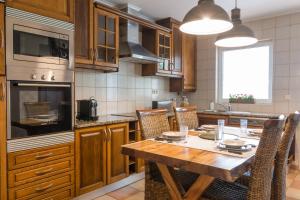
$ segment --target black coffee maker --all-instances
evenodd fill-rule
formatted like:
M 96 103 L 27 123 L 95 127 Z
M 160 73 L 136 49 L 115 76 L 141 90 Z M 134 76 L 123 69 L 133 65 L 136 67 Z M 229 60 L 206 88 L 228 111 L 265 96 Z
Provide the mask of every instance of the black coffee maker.
M 96 100 L 92 97 L 88 100 L 77 100 L 77 119 L 81 120 L 90 121 L 94 121 L 98 120 L 97 111 L 97 107 L 98 105 Z

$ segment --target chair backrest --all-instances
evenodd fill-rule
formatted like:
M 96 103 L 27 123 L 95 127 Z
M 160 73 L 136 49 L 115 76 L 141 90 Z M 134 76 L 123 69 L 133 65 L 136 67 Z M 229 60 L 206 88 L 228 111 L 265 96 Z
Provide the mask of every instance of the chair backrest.
M 287 199 L 286 198 L 286 179 L 287 165 L 289 153 L 294 136 L 295 136 L 296 130 L 300 120 L 300 114 L 298 113 L 293 113 L 288 116 L 286 123 L 277 152 L 277 154 L 275 160 L 274 172 L 272 184 L 272 199 L 281 200 Z
M 154 109 L 152 110 L 137 110 L 137 115 L 140 123 L 142 135 L 142 138 L 145 139 L 153 138 L 162 134 L 163 132 L 170 131 L 170 128 L 167 115 L 168 110 L 164 109 Z
M 193 106 L 188 106 L 190 107 L 180 107 L 174 108 L 175 118 L 176 116 L 176 121 L 178 129 L 181 127 L 179 126 L 188 126 L 189 129 L 193 129 L 198 128 L 198 122 L 197 111 L 197 107 Z
M 275 158 L 278 146 L 280 142 L 284 121 L 283 119 L 272 119 L 268 120 L 264 123 L 264 127 L 256 153 L 254 161 L 251 172 L 251 176 L 249 186 L 248 195 L 247 199 L 252 200 L 265 200 L 270 199 L 271 195 L 271 185 L 273 174 L 273 162 Z

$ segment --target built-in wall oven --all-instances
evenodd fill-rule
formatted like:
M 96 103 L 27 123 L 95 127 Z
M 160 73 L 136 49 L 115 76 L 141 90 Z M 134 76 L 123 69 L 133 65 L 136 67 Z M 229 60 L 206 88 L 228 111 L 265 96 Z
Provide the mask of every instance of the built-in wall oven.
M 9 88 L 9 114 L 10 112 L 8 128 L 8 139 L 15 139 L 61 132 L 72 131 L 72 85 L 69 83 L 51 83 L 51 84 L 40 82 L 16 81 L 10 81 L 8 86 Z
M 49 18 L 7 7 L 6 10 L 6 29 L 7 39 L 6 43 L 7 77 L 7 92 L 8 100 L 7 125 L 8 151 L 16 151 L 64 142 L 72 141 L 74 137 L 73 129 L 74 125 L 74 60 L 73 47 L 74 25 L 54 19 Z

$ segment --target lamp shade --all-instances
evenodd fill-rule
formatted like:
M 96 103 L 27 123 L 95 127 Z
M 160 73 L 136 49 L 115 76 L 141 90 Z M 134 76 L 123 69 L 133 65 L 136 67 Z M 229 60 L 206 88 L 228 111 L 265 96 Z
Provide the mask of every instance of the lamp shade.
M 183 22 L 180 28 L 181 31 L 188 34 L 199 35 L 207 35 L 216 34 L 228 31 L 228 30 L 232 29 L 233 25 L 231 21 L 229 16 L 224 9 L 214 3 L 214 0 L 199 0 L 198 5 L 191 9 L 186 15 L 183 20 Z
M 236 8 L 232 10 L 232 15 L 233 27 L 231 30 L 224 33 L 218 35 L 216 40 L 215 45 L 221 47 L 239 47 L 248 46 L 254 44 L 258 41 L 256 37 L 255 38 L 255 33 L 249 28 L 241 23 L 240 16 L 240 9 Z

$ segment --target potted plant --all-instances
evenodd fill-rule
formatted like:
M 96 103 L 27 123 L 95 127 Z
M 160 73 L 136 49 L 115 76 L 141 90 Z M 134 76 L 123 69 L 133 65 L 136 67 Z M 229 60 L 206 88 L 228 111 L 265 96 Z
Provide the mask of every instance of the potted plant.
M 248 104 L 253 104 L 255 103 L 255 99 L 254 99 L 253 95 L 241 94 L 237 94 L 231 95 L 230 93 L 229 98 L 229 103 L 233 103 Z

